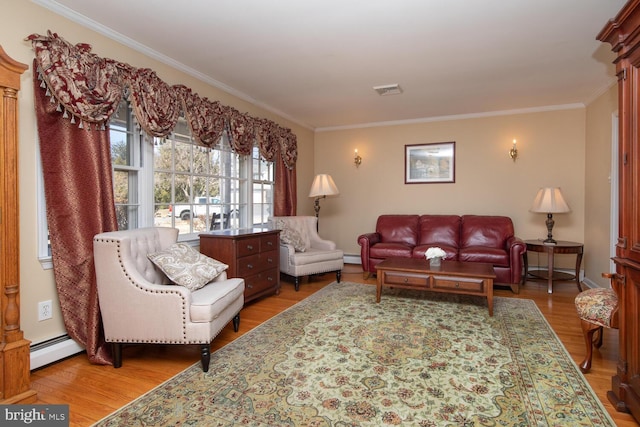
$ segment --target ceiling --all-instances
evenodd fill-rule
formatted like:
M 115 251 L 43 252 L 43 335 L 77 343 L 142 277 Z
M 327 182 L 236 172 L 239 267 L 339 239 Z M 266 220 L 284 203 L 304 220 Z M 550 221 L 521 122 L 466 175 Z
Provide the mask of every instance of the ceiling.
M 150 0 L 31 0 L 43 6 L 195 76 L 234 95 L 254 103 L 308 128 L 319 130 L 365 126 L 391 122 L 435 120 L 453 116 L 572 107 L 587 104 L 614 83 L 611 47 L 594 39 L 601 29 L 624 6 L 625 0 L 190 0 L 181 2 Z M 380 97 L 372 87 L 398 83 L 404 93 Z M 65 39 L 64 28 L 50 28 Z M 91 40 L 67 40 L 74 44 Z

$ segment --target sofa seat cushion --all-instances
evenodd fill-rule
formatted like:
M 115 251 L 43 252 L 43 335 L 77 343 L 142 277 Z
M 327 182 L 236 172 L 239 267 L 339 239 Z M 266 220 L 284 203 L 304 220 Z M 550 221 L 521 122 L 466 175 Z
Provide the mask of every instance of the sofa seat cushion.
M 382 242 L 374 245 L 370 248 L 370 257 L 373 258 L 383 258 L 381 259 L 392 257 L 411 257 L 412 255 L 413 246 L 403 243 Z
M 342 260 L 344 255 L 343 251 L 338 249 L 332 250 L 319 249 L 311 247 L 304 252 L 295 252 L 294 254 L 290 254 L 289 258 L 292 265 L 306 265 L 328 261 L 332 261 L 338 259 Z
M 489 263 L 495 266 L 505 267 L 509 267 L 509 255 L 505 250 L 488 247 L 478 246 L 473 246 L 471 247 L 461 248 L 459 254 L 459 261 L 468 262 L 476 262 Z
M 458 260 L 458 249 L 457 247 L 440 244 L 430 244 L 426 245 L 420 245 L 413 248 L 412 255 L 413 258 L 425 258 L 425 254 L 428 249 L 432 247 L 438 247 L 444 250 L 446 254 L 444 259 L 449 260 Z
M 217 318 L 219 314 L 235 300 L 242 296 L 244 292 L 244 280 L 239 278 L 234 278 L 216 282 L 212 282 L 203 287 L 191 293 L 191 303 L 189 310 L 191 321 L 197 323 L 208 323 Z

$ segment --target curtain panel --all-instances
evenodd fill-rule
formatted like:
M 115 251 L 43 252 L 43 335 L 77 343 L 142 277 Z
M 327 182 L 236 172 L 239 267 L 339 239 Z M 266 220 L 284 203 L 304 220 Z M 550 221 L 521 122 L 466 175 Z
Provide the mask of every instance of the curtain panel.
M 42 164 L 47 217 L 53 261 L 54 276 L 65 328 L 69 336 L 85 346 L 89 360 L 96 364 L 111 364 L 111 354 L 104 340 L 99 308 L 93 256 L 93 236 L 99 232 L 118 230 L 112 186 L 112 173 L 108 131 L 82 129 L 61 115 L 39 87 L 38 74 L 34 73 L 34 95 Z
M 217 143 L 223 131 L 227 131 L 233 150 L 240 155 L 250 155 L 252 145 L 257 139 L 261 154 L 270 152 L 274 149 L 270 144 L 276 143 L 287 168 L 294 169 L 297 158 L 297 139 L 290 129 L 282 127 L 267 119 L 254 117 L 218 102 L 202 98 L 183 85 L 170 86 L 159 78 L 153 70 L 133 67 L 128 64 L 97 56 L 91 52 L 91 46 L 84 43 L 73 45 L 49 30 L 47 36 L 33 34 L 27 37 L 34 49 L 38 71 L 52 103 L 57 103 L 57 110 L 74 123 L 79 120 L 79 127 L 93 125 L 104 128 L 115 111 L 124 93 L 128 93 L 140 126 L 150 135 L 161 137 L 169 136 L 182 110 L 185 114 L 197 144 L 209 147 Z
M 83 344 L 92 363 L 111 363 L 111 355 L 105 345 L 101 327 L 93 258 L 93 235 L 117 229 L 113 191 L 108 123 L 124 96 L 131 102 L 137 122 L 148 135 L 165 138 L 172 132 L 181 114 L 185 116 L 197 144 L 212 148 L 226 131 L 233 151 L 239 155 L 249 155 L 255 141 L 261 155 L 268 161 L 277 162 L 274 195 L 274 215 L 296 215 L 295 165 L 297 158 L 297 139 L 290 129 L 282 127 L 267 119 L 255 117 L 199 96 L 183 85 L 170 85 L 160 79 L 153 70 L 133 67 L 127 64 L 92 54 L 90 45 L 82 43 L 73 45 L 49 30 L 46 36 L 32 34 L 25 39 L 31 42 L 35 53 L 34 68 L 35 102 L 42 157 L 46 201 L 55 279 L 66 329 L 70 336 Z

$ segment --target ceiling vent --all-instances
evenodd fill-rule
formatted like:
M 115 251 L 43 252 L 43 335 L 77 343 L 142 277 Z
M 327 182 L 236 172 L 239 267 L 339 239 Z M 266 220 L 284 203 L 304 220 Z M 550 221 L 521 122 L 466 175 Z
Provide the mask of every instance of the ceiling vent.
M 373 88 L 380 96 L 384 96 L 400 94 L 403 92 L 399 84 L 389 84 L 391 85 L 374 86 Z

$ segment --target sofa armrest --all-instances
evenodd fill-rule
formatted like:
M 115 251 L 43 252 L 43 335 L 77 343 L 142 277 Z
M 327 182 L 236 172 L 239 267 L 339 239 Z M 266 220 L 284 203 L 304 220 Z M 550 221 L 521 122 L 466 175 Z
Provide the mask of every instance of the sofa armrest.
M 292 263 L 291 258 L 292 255 L 295 254 L 295 249 L 292 244 L 286 243 L 280 241 L 279 253 L 280 271 L 286 273 L 290 271 Z
M 363 247 L 367 246 L 367 249 L 371 246 L 375 244 L 380 242 L 381 238 L 380 239 L 380 234 L 376 232 L 371 232 L 373 233 L 368 233 L 360 235 L 358 238 L 358 243 Z
M 335 250 L 336 246 L 335 242 L 321 238 L 317 235 L 313 236 L 311 236 L 311 240 L 310 245 L 313 248 L 323 250 Z
M 221 282 L 227 280 L 227 273 L 228 272 L 224 271 L 221 273 L 210 282 Z
M 516 236 L 513 236 L 506 240 L 506 250 L 508 251 L 510 260 L 511 279 L 511 283 L 520 283 L 523 276 L 523 255 L 526 251 L 526 245 L 524 241 Z
M 362 234 L 358 238 L 358 243 L 361 247 L 361 259 L 362 267 L 365 272 L 368 271 L 369 265 L 369 255 L 370 249 L 374 244 L 379 243 L 381 239 L 380 234 L 376 232 Z

